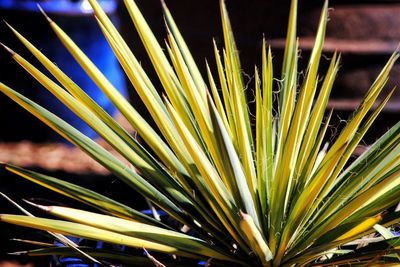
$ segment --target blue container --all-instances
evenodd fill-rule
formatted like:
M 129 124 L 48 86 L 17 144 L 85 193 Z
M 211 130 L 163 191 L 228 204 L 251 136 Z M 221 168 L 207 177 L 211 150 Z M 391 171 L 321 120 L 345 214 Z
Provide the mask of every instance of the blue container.
M 123 74 L 117 60 L 98 26 L 96 21 L 91 13 L 92 11 L 87 1 L 78 1 L 55 0 L 51 1 L 38 2 L 45 11 L 77 44 L 105 75 L 118 90 L 127 98 L 127 92 Z M 54 33 L 43 28 L 44 18 L 40 13 L 36 4 L 38 1 L 18 0 L 0 0 L 0 8 L 11 10 L 15 12 L 30 14 L 27 17 L 32 19 L 24 19 L 21 25 L 25 28 L 20 32 L 29 34 L 28 37 L 32 43 L 54 62 L 77 84 L 101 106 L 111 115 L 115 115 L 116 109 L 112 104 L 90 79 L 60 42 Z M 40 104 L 59 116 L 90 137 L 94 138 L 98 135 L 77 117 L 52 95 L 39 85 L 28 79 L 27 83 L 23 85 L 19 85 L 18 88 L 24 87 L 29 88 L 28 96 Z M 118 19 L 115 12 L 117 4 L 116 1 L 107 0 L 109 1 L 98 1 L 118 27 Z M 56 141 L 64 140 L 59 136 L 51 134 L 50 138 Z M 32 96 L 32 88 L 40 88 L 36 90 Z M 27 57 L 30 62 L 33 57 Z M 42 31 L 42 28 L 45 33 L 37 33 Z M 40 68 L 46 73 L 45 68 Z M 39 63 L 35 66 L 41 67 Z

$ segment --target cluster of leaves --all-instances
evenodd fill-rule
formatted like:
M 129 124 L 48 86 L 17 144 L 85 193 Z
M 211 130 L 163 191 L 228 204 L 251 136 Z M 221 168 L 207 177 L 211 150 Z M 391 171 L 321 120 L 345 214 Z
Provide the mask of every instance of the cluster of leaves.
M 275 88 L 271 51 L 263 41 L 261 69 L 255 69 L 255 126 L 249 114 L 244 82 L 238 54 L 224 1 L 220 1 L 224 41 L 224 47 L 220 50 L 214 41 L 216 77 L 207 65 L 208 80 L 204 80 L 167 7 L 163 4 L 167 32 L 166 51 L 160 46 L 134 1 L 124 0 L 125 5 L 145 47 L 164 90 L 163 98 L 158 94 L 152 81 L 98 3 L 94 0 L 89 0 L 99 25 L 129 79 L 157 125 L 157 132 L 127 101 L 58 25 L 47 17 L 52 29 L 87 74 L 134 128 L 150 149 L 145 148 L 111 117 L 49 59 L 10 25 L 12 31 L 59 83 L 52 80 L 15 52 L 8 48 L 14 60 L 92 128 L 136 169 L 134 170 L 61 119 L 4 84 L 0 84 L 1 91 L 100 163 L 126 184 L 161 209 L 182 226 L 178 229 L 97 193 L 74 184 L 7 164 L 2 164 L 6 170 L 98 209 L 101 213 L 56 206 L 38 206 L 63 220 L 39 218 L 30 215 L 1 215 L 1 221 L 48 231 L 63 241 L 63 234 L 110 242 L 179 257 L 165 258 L 164 265 L 181 265 L 180 258 L 211 259 L 212 265 L 265 266 L 329 266 L 350 264 L 354 266 L 399 264 L 399 239 L 389 229 L 400 220 L 400 212 L 384 214 L 385 210 L 400 201 L 400 122 L 395 125 L 364 153 L 349 165 L 349 160 L 355 149 L 389 99 L 391 93 L 372 109 L 387 81 L 389 73 L 398 57 L 398 52 L 393 54 L 340 134 L 330 146 L 323 144 L 332 112 L 326 112 L 328 99 L 339 67 L 340 56 L 334 54 L 321 82 L 318 73 L 328 15 L 326 2 L 323 8 L 315 42 L 303 81 L 298 81 L 298 42 L 296 36 L 297 1 L 292 0 L 282 71 L 276 108 L 273 100 Z M 31 255 L 56 254 L 70 255 L 80 253 L 105 265 L 109 262 L 123 262 L 132 265 L 164 264 L 147 253 L 151 260 L 114 251 L 100 251 L 68 244 L 65 248 L 49 247 L 27 252 Z M 359 239 L 377 231 L 380 237 Z M 181 231 L 190 228 L 192 235 Z

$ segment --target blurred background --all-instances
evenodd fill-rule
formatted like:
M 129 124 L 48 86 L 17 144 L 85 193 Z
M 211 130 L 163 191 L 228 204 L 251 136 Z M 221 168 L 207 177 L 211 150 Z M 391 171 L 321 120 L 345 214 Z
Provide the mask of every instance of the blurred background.
M 336 50 L 343 54 L 342 64 L 329 104 L 335 111 L 332 132 L 343 126 L 342 120 L 350 116 L 400 41 L 400 0 L 330 0 L 330 18 L 320 74 L 324 71 L 331 55 Z M 83 71 L 62 46 L 37 8 L 36 2 L 73 38 L 114 84 L 135 106 L 141 112 L 146 114 L 146 110 L 131 86 L 126 81 L 116 60 L 97 26 L 87 1 L 83 0 L 0 0 L 0 17 L 8 22 L 33 43 L 83 88 L 111 114 L 124 123 L 115 109 L 86 77 Z M 145 202 L 135 196 L 126 196 L 120 193 L 124 187 L 104 169 L 64 141 L 30 114 L 0 94 L 0 161 L 9 162 L 76 182 L 128 204 L 134 203 L 145 208 Z M 227 0 L 227 5 L 241 58 L 242 68 L 252 89 L 254 64 L 260 66 L 261 44 L 263 33 L 272 48 L 274 59 L 275 77 L 279 77 L 290 0 Z M 205 58 L 215 72 L 212 43 L 212 37 L 222 47 L 222 37 L 218 1 L 214 0 L 193 1 L 181 0 L 165 0 L 203 73 L 205 73 Z M 14 62 L 6 51 L 0 48 L 0 81 L 44 105 L 93 138 L 97 138 L 95 134 L 63 107 L 32 78 Z M 120 30 L 135 54 L 158 88 L 161 88 L 151 64 L 122 3 L 115 0 L 101 0 L 101 4 Z M 304 70 L 311 50 L 323 0 L 300 1 L 298 31 L 302 60 L 299 68 Z M 65 204 L 72 203 L 68 200 L 7 173 L 0 172 L 0 190 L 19 202 L 22 198 L 49 199 Z M 25 249 L 17 242 L 8 240 L 12 238 L 43 238 L 33 231 L 0 224 L 0 266 L 8 266 L 1 259 L 16 260 L 5 253 Z M 397 91 L 364 141 L 366 147 L 400 119 L 400 90 Z M 161 44 L 166 36 L 160 0 L 136 0 L 136 1 Z M 36 65 L 41 66 L 18 41 L 4 23 L 0 23 L 0 41 Z M 387 86 L 387 92 L 400 83 L 400 66 L 397 62 Z M 0 213 L 17 212 L 5 199 L 0 199 Z M 40 259 L 36 266 L 46 266 L 48 259 Z M 356 153 L 360 153 L 364 148 L 360 146 Z

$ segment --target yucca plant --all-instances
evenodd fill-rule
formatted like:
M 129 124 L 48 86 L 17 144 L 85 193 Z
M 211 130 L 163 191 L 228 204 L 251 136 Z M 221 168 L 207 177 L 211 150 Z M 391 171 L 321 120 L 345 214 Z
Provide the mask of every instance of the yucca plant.
M 53 81 L 17 53 L 6 47 L 15 61 L 89 125 L 129 163 L 120 161 L 102 147 L 56 116 L 4 84 L 0 84 L 1 91 L 108 169 L 128 186 L 125 194 L 139 193 L 174 220 L 174 225 L 149 216 L 100 194 L 74 184 L 4 163 L 2 168 L 97 209 L 99 213 L 58 206 L 37 206 L 60 219 L 37 218 L 21 208 L 27 215 L 1 215 L 1 221 L 48 231 L 69 246 L 62 247 L 49 246 L 26 252 L 30 255 L 82 255 L 105 266 L 118 263 L 134 266 L 193 266 L 194 262 L 186 259 L 204 260 L 211 266 L 396 266 L 400 264 L 399 249 L 400 239 L 390 228 L 399 222 L 400 212 L 384 212 L 400 200 L 400 122 L 389 130 L 354 161 L 349 162 L 353 152 L 391 96 L 391 92 L 372 109 L 387 81 L 389 73 L 398 57 L 397 51 L 393 54 L 337 138 L 329 144 L 324 144 L 332 111 L 327 111 L 327 102 L 339 68 L 340 56 L 333 54 L 327 72 L 319 76 L 318 71 L 325 35 L 328 14 L 327 3 L 323 7 L 315 42 L 304 77 L 300 83 L 298 75 L 298 42 L 296 34 L 297 0 L 292 1 L 281 77 L 274 83 L 271 50 L 263 40 L 260 69 L 256 67 L 254 76 L 255 116 L 250 115 L 238 53 L 224 1 L 220 1 L 224 41 L 222 50 L 214 41 L 216 72 L 212 72 L 207 64 L 207 79 L 203 78 L 166 5 L 162 3 L 167 29 L 167 39 L 164 45 L 159 44 L 133 0 L 123 1 L 152 62 L 163 88 L 163 96 L 158 95 L 153 82 L 96 1 L 90 0 L 98 23 L 131 83 L 145 104 L 158 129 L 153 129 L 133 106 L 125 99 L 57 24 L 47 17 L 52 29 L 87 74 L 113 103 L 146 143 L 148 150 L 106 113 L 37 48 L 10 26 L 14 33 L 59 83 Z M 137 249 L 127 252 L 78 247 L 61 235 L 75 236 L 125 245 Z

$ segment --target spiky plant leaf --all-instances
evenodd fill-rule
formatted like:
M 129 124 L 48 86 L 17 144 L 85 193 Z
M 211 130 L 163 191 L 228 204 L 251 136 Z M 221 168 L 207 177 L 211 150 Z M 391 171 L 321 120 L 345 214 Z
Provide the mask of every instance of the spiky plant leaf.
M 147 150 L 106 113 L 48 58 L 14 28 L 10 27 L 18 38 L 60 84 L 56 83 L 28 61 L 7 47 L 13 59 L 110 144 L 135 170 L 56 116 L 4 84 L 0 84 L 1 91 L 101 164 L 128 185 L 167 213 L 180 224 L 174 228 L 102 195 L 74 184 L 7 164 L 1 165 L 8 171 L 98 209 L 100 213 L 61 207 L 43 207 L 51 214 L 63 218 L 58 220 L 12 215 L 0 215 L 2 221 L 53 232 L 107 241 L 145 249 L 148 259 L 136 260 L 136 253 L 130 260 L 125 254 L 81 248 L 85 252 L 102 260 L 146 266 L 153 264 L 181 266 L 180 258 L 204 259 L 213 266 L 339 266 L 343 265 L 364 266 L 398 265 L 399 239 L 390 232 L 390 227 L 399 222 L 400 212 L 388 213 L 384 211 L 400 201 L 400 122 L 388 131 L 357 159 L 350 163 L 352 154 L 393 93 L 380 97 L 399 54 L 393 54 L 340 134 L 331 144 L 322 144 L 327 139 L 328 127 L 333 110 L 327 111 L 329 96 L 339 69 L 340 55 L 334 53 L 324 76 L 317 75 L 323 51 L 328 13 L 327 1 L 323 8 L 315 42 L 302 83 L 298 80 L 297 0 L 292 1 L 277 104 L 273 95 L 278 88 L 273 76 L 273 55 L 263 39 L 260 68 L 255 67 L 255 122 L 252 126 L 238 50 L 224 0 L 220 0 L 224 45 L 221 50 L 214 40 L 215 71 L 206 63 L 207 80 L 201 76 L 201 65 L 197 65 L 166 4 L 162 1 L 167 33 L 165 51 L 158 42 L 135 2 L 131 0 L 123 1 L 164 89 L 163 96 L 157 93 L 154 83 L 96 0 L 89 0 L 100 28 L 125 72 L 156 124 L 157 129 L 153 129 L 133 106 L 129 104 L 65 32 L 47 16 L 50 26 L 63 44 L 87 74 L 112 102 L 148 145 Z M 47 247 L 25 253 L 29 255 L 57 254 L 74 255 L 70 249 Z M 150 254 L 146 249 L 179 256 L 163 263 Z M 181 232 L 188 227 L 194 235 Z M 374 109 L 377 99 L 383 99 Z M 373 233 L 376 237 L 362 238 Z

